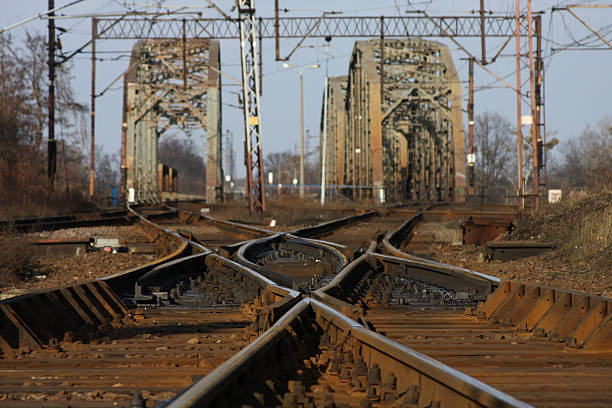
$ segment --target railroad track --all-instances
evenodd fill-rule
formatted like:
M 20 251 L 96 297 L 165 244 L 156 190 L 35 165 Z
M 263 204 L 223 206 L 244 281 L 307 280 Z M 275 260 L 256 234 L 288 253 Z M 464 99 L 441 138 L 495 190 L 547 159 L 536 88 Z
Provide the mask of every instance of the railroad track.
M 3 354 L 0 364 L 0 406 L 143 406 L 167 399 L 213 369 L 255 338 L 297 300 L 298 293 L 285 289 L 232 261 L 219 257 L 197 243 L 167 229 L 161 229 L 144 218 L 133 214 L 149 234 L 162 236 L 166 246 L 174 248 L 167 256 L 153 263 L 108 276 L 100 280 L 12 298 L 0 303 L 0 344 Z
M 8 221 L 0 221 L 0 231 L 11 230 L 26 232 L 95 226 L 112 225 L 129 225 L 134 223 L 138 219 L 137 215 L 127 210 L 123 209 L 122 210 L 100 211 L 93 211 L 64 216 L 33 218 L 27 218 Z M 141 210 L 150 219 L 162 219 L 176 216 L 176 210 L 161 206 L 145 207 L 141 205 L 136 205 L 134 209 Z
M 385 336 L 483 381 L 534 406 L 546 407 L 611 406 L 612 364 L 612 328 L 610 322 L 612 314 L 612 300 L 569 291 L 527 285 L 516 282 L 500 282 L 494 278 L 404 253 L 395 247 L 411 234 L 419 219 L 418 215 L 383 238 L 381 250 L 395 256 L 370 253 L 351 264 L 335 282 L 318 292 L 318 297 L 365 321 Z
M 92 282 L 0 302 L 1 377 L 13 378 L 0 387 L 0 406 L 203 406 L 394 406 L 417 407 L 494 406 L 610 406 L 611 300 L 508 282 L 402 252 L 423 214 L 417 206 L 366 212 L 285 233 L 172 208 L 150 214 L 163 219 L 160 226 L 131 211 L 130 217 L 169 248 L 164 259 Z M 44 305 L 50 310 L 43 322 L 33 311 Z M 572 371 L 586 375 L 579 381 L 570 381 Z M 57 315 L 70 316 L 58 326 Z
M 126 407 L 138 402 L 140 398 L 152 401 L 167 399 L 213 369 L 248 344 L 249 340 L 246 330 L 253 321 L 252 317 L 245 316 L 239 308 L 201 309 L 191 308 L 152 309 L 132 314 L 132 318 L 109 330 L 100 330 L 94 338 L 81 340 L 67 339 L 42 350 L 30 350 L 22 347 L 15 356 L 6 356 L 0 361 L 1 393 L 5 399 L 0 402 L 0 406 L 61 406 L 84 407 L 121 405 Z

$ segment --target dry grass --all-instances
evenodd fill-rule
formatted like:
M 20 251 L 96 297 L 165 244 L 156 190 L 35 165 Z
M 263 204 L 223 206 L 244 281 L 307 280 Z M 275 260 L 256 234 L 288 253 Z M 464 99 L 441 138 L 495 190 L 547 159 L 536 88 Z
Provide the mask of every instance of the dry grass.
M 610 269 L 612 262 L 612 207 L 608 207 L 602 213 L 586 215 L 578 224 L 574 236 L 566 246 L 569 258 L 579 261 L 585 260 L 595 268 L 606 268 Z
M 569 263 L 575 264 L 584 270 L 595 270 L 610 271 L 612 264 L 612 191 L 592 192 L 582 199 L 564 200 L 559 203 L 543 205 L 539 212 L 532 216 L 528 217 L 519 224 L 514 234 L 515 239 L 535 239 L 555 242 L 559 249 L 548 256 L 558 257 Z
M 23 240 L 22 237 L 15 233 L 6 232 L 0 234 L 0 287 L 2 287 L 31 278 L 35 267 L 35 261 L 34 248 Z
M 268 224 L 274 218 L 279 226 L 286 226 L 309 225 L 315 224 L 349 215 L 355 214 L 355 210 L 375 209 L 376 205 L 370 202 L 350 202 L 338 201 L 321 206 L 318 198 L 309 196 L 301 200 L 297 194 L 293 196 L 283 196 L 280 200 L 276 197 L 271 197 L 266 200 L 266 214 L 249 214 L 248 203 L 244 200 L 229 201 L 221 204 L 202 204 L 201 207 L 208 207 L 211 211 L 211 215 L 222 218 L 243 222 L 264 225 Z

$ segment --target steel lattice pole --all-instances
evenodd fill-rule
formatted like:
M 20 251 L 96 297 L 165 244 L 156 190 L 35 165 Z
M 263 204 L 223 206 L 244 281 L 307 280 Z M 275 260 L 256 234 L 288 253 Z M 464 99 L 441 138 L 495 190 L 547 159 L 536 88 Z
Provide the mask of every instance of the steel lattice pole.
M 245 162 L 247 170 L 247 192 L 249 199 L 249 208 L 251 212 L 258 211 L 265 211 L 263 167 L 263 157 L 261 145 L 261 125 L 259 91 L 260 86 L 259 81 L 257 59 L 254 0 L 239 0 L 238 5 L 241 57 L 243 92 L 245 139 Z

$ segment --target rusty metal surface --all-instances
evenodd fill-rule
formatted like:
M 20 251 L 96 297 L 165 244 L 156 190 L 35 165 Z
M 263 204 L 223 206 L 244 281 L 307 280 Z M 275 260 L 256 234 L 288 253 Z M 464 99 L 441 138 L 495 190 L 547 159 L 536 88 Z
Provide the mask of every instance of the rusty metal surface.
M 359 222 L 366 221 L 374 217 L 381 216 L 375 211 L 369 211 L 362 214 L 340 218 L 332 221 L 322 223 L 312 226 L 302 228 L 292 231 L 292 234 L 298 236 L 308 238 L 324 236 L 333 233 L 341 227 L 354 225 Z
M 486 253 L 489 258 L 493 260 L 498 260 L 503 262 L 538 255 L 546 251 L 556 248 L 555 244 L 551 242 L 535 241 L 491 241 L 486 243 Z
M 389 241 L 399 245 L 418 221 L 418 215 L 385 237 L 386 249 L 390 249 L 403 258 L 395 258 L 370 253 L 355 261 L 325 288 L 314 293 L 316 297 L 356 320 L 366 323 L 388 337 L 431 356 L 535 406 L 612 406 L 610 393 L 612 365 L 610 300 L 553 289 L 531 287 L 520 283 L 506 282 L 467 270 L 414 257 L 395 248 Z M 472 316 L 473 293 L 461 293 L 464 289 L 477 286 L 471 280 L 489 281 L 489 293 L 498 288 L 477 312 L 486 322 Z M 466 304 L 471 313 L 453 310 L 453 293 L 447 294 L 444 290 L 451 290 L 456 297 L 472 301 Z M 576 372 L 582 377 L 577 382 L 572 374 Z M 422 272 L 415 273 L 413 267 L 418 265 Z M 468 280 L 461 283 L 460 276 Z M 396 273 L 404 273 L 403 278 Z M 444 277 L 441 281 L 436 275 Z
M 176 125 L 193 130 L 206 130 L 207 143 L 206 160 L 207 167 L 206 194 L 208 202 L 214 202 L 222 198 L 223 188 L 221 161 L 221 115 L 219 63 L 220 65 L 219 42 L 204 39 L 171 39 L 140 41 L 133 46 L 129 67 L 125 74 L 123 105 L 123 132 L 122 167 L 125 176 L 121 188 L 134 189 L 134 201 L 139 202 L 158 202 L 160 195 L 158 183 L 158 153 L 157 138 Z
M 230 258 L 247 240 L 258 237 L 273 235 L 276 232 L 259 227 L 223 219 L 182 209 L 175 209 L 173 206 L 168 208 L 177 211 L 178 219 L 176 218 L 158 222 L 157 224 L 162 227 L 180 233 L 188 234 L 190 239 L 214 250 L 218 251 L 223 255 Z
M 36 239 L 31 241 L 30 244 L 36 248 L 35 252 L 38 256 L 47 257 L 68 257 L 82 255 L 86 253 L 93 239 L 57 238 L 55 239 Z
M 308 406 L 312 404 L 327 406 L 375 406 L 423 406 L 484 407 L 529 407 L 523 403 L 451 368 L 368 330 L 329 307 L 315 300 L 304 299 L 255 342 L 171 401 L 168 407 L 186 407 L 205 406 L 218 407 L 251 405 L 262 406 Z
M 557 342 L 562 342 L 569 347 L 604 351 L 612 353 L 612 337 L 609 336 L 612 312 L 612 299 L 579 292 L 539 286 L 512 281 L 503 281 L 497 289 L 477 311 L 479 317 L 490 321 L 494 324 L 500 324 L 524 331 L 533 332 L 535 336 L 545 337 Z
M 484 245 L 487 241 L 491 241 L 497 238 L 501 235 L 512 230 L 512 218 L 502 215 L 494 217 L 492 216 L 477 216 L 473 215 L 469 217 L 464 226 L 463 239 L 465 244 L 478 245 Z
M 132 317 L 117 321 L 101 330 L 92 330 L 89 337 L 74 339 L 67 337 L 42 350 L 26 347 L 21 348 L 11 355 L 4 355 L 0 362 L 0 406 L 13 407 L 69 406 L 73 407 L 118 406 L 129 406 L 134 395 L 140 391 L 151 407 L 155 400 L 166 400 L 199 378 L 207 374 L 246 345 L 255 335 L 248 328 L 254 321 L 254 316 L 243 313 L 240 308 L 204 309 L 166 308 L 132 312 Z
M 573 407 L 612 406 L 612 367 L 610 363 L 612 356 L 609 352 L 597 353 L 566 348 L 563 343 L 533 336 L 532 333 L 520 332 L 502 325 L 493 325 L 461 311 L 443 310 L 422 310 L 408 306 L 395 307 L 373 306 L 367 312 L 367 319 L 385 336 L 423 353 L 536 407 Z
M 103 406 L 140 403 L 134 395 L 142 390 L 151 407 L 154 400 L 166 400 L 179 392 L 169 406 L 296 406 L 312 404 L 316 406 L 485 406 L 610 406 L 610 348 L 612 305 L 609 299 L 509 282 L 405 254 L 394 247 L 406 239 L 419 218 L 416 212 L 388 209 L 383 213 L 346 223 L 345 219 L 312 228 L 312 233 L 334 243 L 282 234 L 234 244 L 226 255 L 251 253 L 242 264 L 215 253 L 193 239 L 197 235 L 175 222 L 160 227 L 138 214 L 134 215 L 149 235 L 167 241 L 175 256 L 99 281 L 27 296 L 31 300 L 0 303 L 0 346 L 5 354 L 0 360 L 0 373 L 17 373 L 12 380 L 0 385 L 0 406 Z M 216 226 L 219 240 L 270 235 L 270 231 L 192 214 L 181 220 Z M 301 295 L 283 283 L 322 273 L 327 275 L 307 291 L 328 283 L 298 305 Z M 129 311 L 136 294 L 153 309 Z M 378 246 L 397 250 L 400 257 L 373 253 Z M 228 361 L 204 379 L 198 379 L 229 357 Z M 253 344 L 234 356 L 241 347 L 260 336 Z M 34 313 L 43 307 L 49 309 L 39 317 Z M 59 325 L 57 316 L 68 316 Z M 297 267 L 300 262 L 308 264 L 303 270 Z M 477 309 L 477 301 L 489 299 Z M 84 320 L 83 330 L 74 330 Z M 263 274 L 274 268 L 276 275 Z
M 127 312 L 125 306 L 108 285 L 102 281 L 92 281 L 87 283 L 46 291 L 42 291 L 11 298 L 0 302 L 0 350 L 4 353 L 23 347 L 34 347 L 40 349 L 63 338 L 67 332 L 76 332 L 83 334 L 114 319 L 121 319 Z
M 358 252 L 368 247 L 371 241 L 376 241 L 388 231 L 397 227 L 407 220 L 405 213 L 396 214 L 395 209 L 391 209 L 372 218 L 351 225 L 347 225 L 325 233 L 319 237 L 324 240 L 341 244 L 347 246 L 352 253 Z M 413 214 L 417 212 L 419 208 L 415 206 L 410 213 Z
M 591 298 L 559 291 L 557 302 L 550 299 L 555 295 L 552 289 L 535 299 L 531 290 L 519 283 L 503 282 L 478 311 L 481 319 L 477 318 L 474 298 L 471 294 L 452 291 L 440 287 L 438 282 L 427 284 L 409 272 L 403 276 L 386 272 L 366 254 L 348 266 L 330 285 L 314 293 L 316 297 L 357 321 L 363 322 L 387 337 L 423 353 L 535 406 L 549 407 L 580 406 L 611 406 L 610 391 L 612 369 L 610 347 L 610 299 Z M 574 373 L 580 374 L 580 380 L 575 380 Z
M 136 215 L 125 209 L 97 212 L 86 212 L 63 216 L 34 218 L 27 218 L 11 220 L 4 220 L 0 221 L 0 230 L 14 230 L 24 232 L 29 232 L 93 226 L 114 225 L 128 225 L 134 223 L 137 219 Z M 142 205 L 136 205 L 132 207 L 147 214 L 148 218 L 157 219 L 170 218 L 176 215 L 175 209 L 168 209 L 164 207 L 149 207 Z
M 429 201 L 453 200 L 465 201 L 465 174 L 463 130 L 461 109 L 457 102 L 461 97 L 461 91 L 452 59 L 446 46 L 437 42 L 418 39 L 382 39 L 356 42 L 352 54 L 344 94 L 345 104 L 340 104 L 336 101 L 343 85 L 331 83 L 332 92 L 328 92 L 329 119 L 327 129 L 330 156 L 325 157 L 329 180 L 343 181 L 343 192 L 354 198 L 371 198 L 379 202 L 408 200 Z M 343 129 L 338 129 L 338 119 L 346 123 Z M 335 173 L 340 162 L 343 166 L 340 175 Z
M 234 257 L 240 263 L 258 272 L 281 285 L 305 292 L 312 290 L 324 285 L 348 263 L 347 257 L 335 247 L 319 241 L 314 241 L 303 238 L 296 237 L 290 234 L 277 234 L 270 237 L 253 240 L 246 243 L 240 248 Z
M 153 235 L 159 234 L 178 243 L 177 253 L 158 261 L 157 267 L 146 266 L 111 276 L 105 279 L 65 288 L 17 297 L 0 303 L 0 345 L 3 354 L 0 360 L 0 372 L 17 374 L 0 385 L 0 406 L 52 406 L 68 404 L 72 406 L 114 406 L 133 402 L 140 391 L 150 401 L 167 399 L 232 355 L 244 345 L 265 331 L 299 300 L 299 295 L 234 262 L 218 256 L 175 232 L 158 227 L 137 213 L 137 220 Z M 176 282 L 176 287 L 171 288 L 173 307 L 128 310 L 125 303 L 114 293 L 109 284 L 122 289 L 130 281 L 136 281 L 140 290 Z M 190 257 L 183 257 L 187 247 L 189 252 L 204 251 Z M 150 375 L 140 375 L 145 369 Z

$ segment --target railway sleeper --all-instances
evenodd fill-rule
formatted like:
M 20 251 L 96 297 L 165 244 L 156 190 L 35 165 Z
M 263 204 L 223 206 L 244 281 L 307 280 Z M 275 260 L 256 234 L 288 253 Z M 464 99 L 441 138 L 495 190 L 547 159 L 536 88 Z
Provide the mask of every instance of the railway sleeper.
M 268 331 L 217 369 L 169 401 L 167 407 L 264 407 L 273 406 L 286 408 L 301 407 L 419 407 L 526 407 L 529 406 L 478 381 L 427 357 L 368 330 L 329 307 L 312 299 L 305 299 L 293 308 Z
M 409 306 L 421 309 L 471 309 L 476 307 L 478 301 L 481 297 L 480 281 L 476 280 L 474 284 L 478 289 L 469 288 L 465 282 L 458 282 L 455 288 L 449 284 L 450 278 L 442 286 L 433 273 L 431 278 L 417 269 L 416 273 L 410 266 L 409 261 L 393 258 L 391 264 L 385 264 L 386 258 L 380 258 L 374 254 L 368 253 L 363 255 L 348 266 L 328 285 L 315 292 L 315 297 L 328 303 L 331 297 L 341 302 L 358 308 L 363 313 L 356 313 L 360 316 L 367 316 L 367 311 L 369 307 L 380 305 L 393 306 Z M 351 313 L 348 317 L 354 317 L 355 312 L 349 308 L 345 307 Z
M 113 275 L 101 280 L 25 295 L 0 302 L 0 347 L 3 353 L 12 353 L 15 349 L 52 348 L 61 340 L 80 340 L 87 341 L 102 336 L 113 327 L 121 327 L 123 318 L 139 317 L 138 313 L 129 312 L 113 289 L 117 288 L 125 294 L 127 283 L 136 281 L 133 299 L 145 303 L 152 301 L 156 304 L 171 301 L 187 305 L 208 306 L 243 307 L 246 314 L 257 315 L 256 323 L 248 328 L 248 337 L 257 336 L 271 325 L 297 300 L 298 294 L 281 287 L 236 263 L 207 252 L 172 260 L 188 251 L 190 245 L 184 241 L 180 249 L 165 258 L 171 260 L 156 267 L 161 261 Z M 126 298 L 128 305 L 133 302 Z
M 23 350 L 54 348 L 61 339 L 90 339 L 122 324 L 123 319 L 129 318 L 128 310 L 110 287 L 103 281 L 93 281 L 58 289 L 23 295 L 0 302 L 0 348 L 4 354 L 11 353 L 18 349 Z
M 492 323 L 513 327 L 518 330 L 532 332 L 535 337 L 546 337 L 551 340 L 565 342 L 567 346 L 600 351 L 612 351 L 612 299 L 579 292 L 554 288 L 550 288 L 514 281 L 502 281 L 494 293 L 473 312 L 481 319 L 489 319 Z
M 254 317 L 256 323 L 248 327 L 248 336 L 257 336 L 269 328 L 298 298 L 297 293 L 278 286 L 245 267 L 237 263 L 212 253 L 202 253 L 163 264 L 144 275 L 136 282 L 134 300 L 138 305 L 159 306 L 177 305 L 191 307 L 240 307 L 245 315 Z

